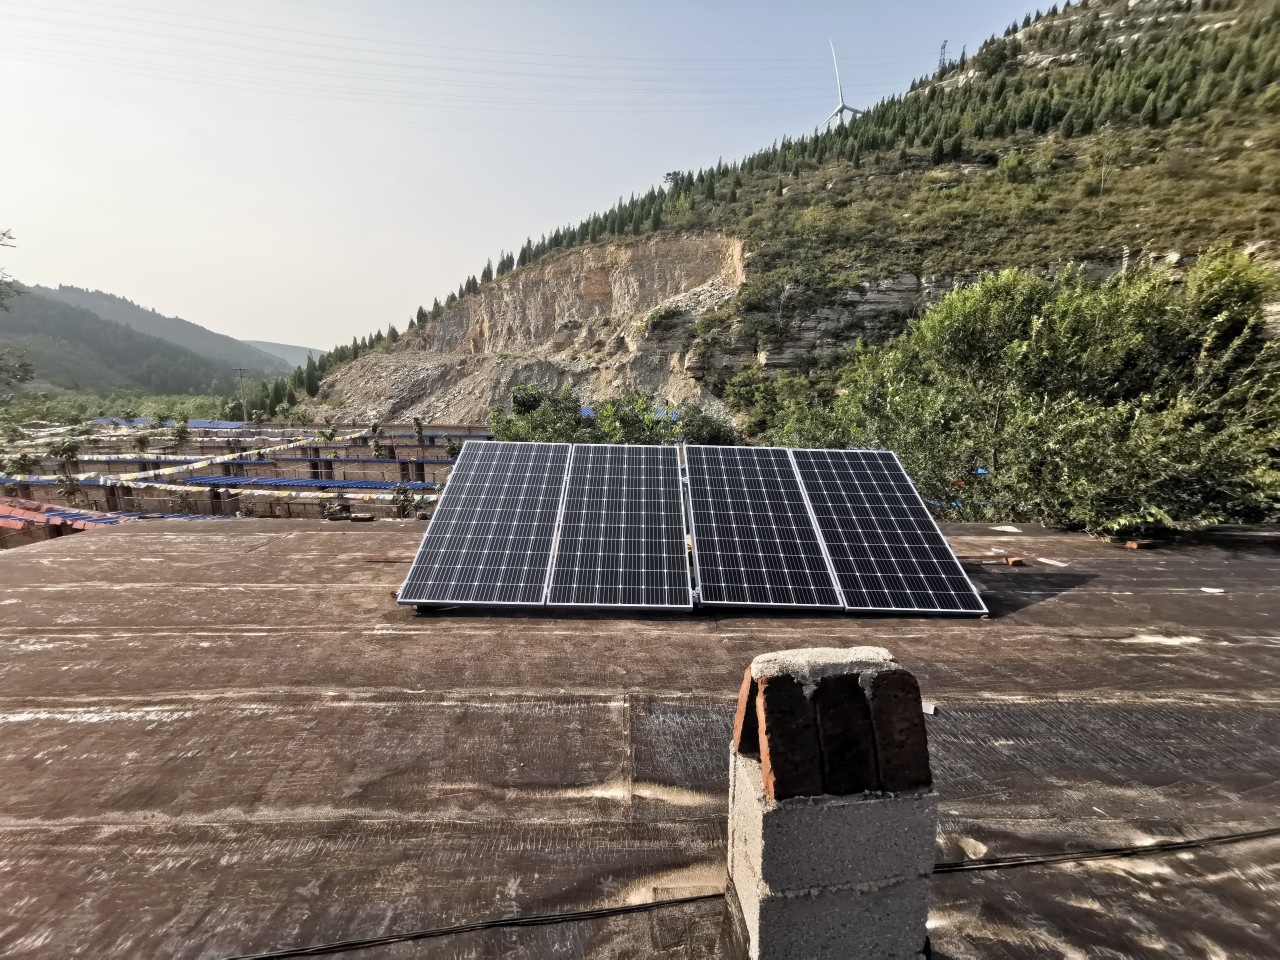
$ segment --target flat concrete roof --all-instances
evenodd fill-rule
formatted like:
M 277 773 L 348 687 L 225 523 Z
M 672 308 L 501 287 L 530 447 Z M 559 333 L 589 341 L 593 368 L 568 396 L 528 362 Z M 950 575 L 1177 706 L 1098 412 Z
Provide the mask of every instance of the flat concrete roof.
M 961 526 L 944 529 L 994 611 L 988 620 L 882 618 L 724 611 L 677 615 L 435 613 L 420 617 L 392 600 L 425 527 L 406 520 L 359 526 L 313 520 L 136 523 L 0 552 L 0 956 L 211 958 L 500 917 L 572 910 L 722 890 L 730 719 L 743 669 L 759 653 L 800 646 L 884 645 L 919 677 L 925 698 L 939 706 L 927 724 L 942 815 L 937 859 L 1061 852 L 1274 827 L 1280 800 L 1280 543 L 1275 529 L 1224 533 L 1198 543 L 1136 551 L 1036 528 Z M 1280 918 L 1280 841 L 1270 839 L 1168 855 L 938 875 L 929 923 L 936 957 L 1275 957 Z M 714 901 L 601 920 L 478 933 L 351 954 L 363 957 L 715 957 L 722 911 Z M 1026 558 L 1021 568 L 998 563 L 1002 554 Z

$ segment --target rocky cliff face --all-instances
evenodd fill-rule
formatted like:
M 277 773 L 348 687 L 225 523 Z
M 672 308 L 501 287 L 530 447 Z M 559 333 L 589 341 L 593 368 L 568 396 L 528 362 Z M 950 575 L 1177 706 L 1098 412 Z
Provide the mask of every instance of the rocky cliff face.
M 484 286 L 480 293 L 462 299 L 419 333 L 402 338 L 391 351 L 366 354 L 328 378 L 325 387 L 352 417 L 399 419 L 416 415 L 436 422 L 484 420 L 489 408 L 507 397 L 511 388 L 524 382 L 552 386 L 571 384 L 596 398 L 636 388 L 675 401 L 714 402 L 685 368 L 689 324 L 695 315 L 726 301 L 744 280 L 741 242 L 725 236 L 688 234 L 652 237 L 632 242 L 588 247 L 517 271 Z
M 715 410 L 720 402 L 702 386 L 708 375 L 731 372 L 742 363 L 758 359 L 767 369 L 791 368 L 812 352 L 830 349 L 857 338 L 878 339 L 897 331 L 913 311 L 951 288 L 944 281 L 907 275 L 851 289 L 841 303 L 796 319 L 783 345 L 766 348 L 730 332 L 714 347 L 691 350 L 696 318 L 728 301 L 745 279 L 742 242 L 718 234 L 678 234 L 583 248 L 517 271 L 484 286 L 480 293 L 460 300 L 424 330 L 402 338 L 392 350 L 367 353 L 326 380 L 325 393 L 341 401 L 343 417 L 382 420 L 419 416 L 435 423 L 479 421 L 518 384 L 573 385 L 591 398 L 603 398 L 633 389 L 676 402 L 698 401 Z

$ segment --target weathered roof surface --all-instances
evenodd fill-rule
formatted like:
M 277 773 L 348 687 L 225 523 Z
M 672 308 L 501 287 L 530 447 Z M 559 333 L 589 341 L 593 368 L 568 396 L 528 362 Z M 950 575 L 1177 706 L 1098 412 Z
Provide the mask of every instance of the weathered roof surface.
M 0 955 L 7 957 L 212 957 L 512 915 L 591 907 L 716 890 L 723 884 L 729 722 L 743 668 L 758 653 L 798 646 L 885 645 L 914 673 L 940 712 L 927 721 L 942 812 L 939 859 L 1080 849 L 1271 827 L 1280 808 L 1280 538 L 1264 531 L 1150 551 L 1127 551 L 1076 535 L 960 526 L 946 530 L 961 556 L 995 558 L 997 549 L 1026 558 L 1027 567 L 967 564 L 994 612 L 986 621 L 728 613 L 659 616 L 435 614 L 419 617 L 391 601 L 421 534 L 421 524 L 252 520 L 129 525 L 0 553 Z M 1157 857 L 937 876 L 930 926 L 937 956 L 949 957 L 1274 957 L 1280 921 L 1280 843 L 1270 840 Z M 721 915 L 714 902 L 604 920 L 476 934 L 360 953 L 370 957 L 714 957 Z

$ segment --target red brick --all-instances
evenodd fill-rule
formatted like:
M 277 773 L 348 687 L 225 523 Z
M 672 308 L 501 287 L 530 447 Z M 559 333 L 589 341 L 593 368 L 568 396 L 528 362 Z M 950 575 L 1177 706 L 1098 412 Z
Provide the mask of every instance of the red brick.
M 880 790 L 875 737 L 870 708 L 857 673 L 825 678 L 819 682 L 813 698 L 822 757 L 823 788 L 826 794 L 843 795 Z
M 881 790 L 895 792 L 930 787 L 932 782 L 929 762 L 926 732 L 919 686 L 914 676 L 905 670 L 892 670 L 875 675 L 871 690 L 871 711 L 876 743 L 876 749 Z
M 751 674 L 749 665 L 745 671 L 739 695 L 733 730 L 733 749 L 740 754 L 760 755 L 759 728 L 756 707 L 756 702 L 758 691 L 757 684 Z
M 765 793 L 777 801 L 798 796 L 814 796 L 823 793 L 820 749 L 816 719 L 812 702 L 805 697 L 802 685 L 790 676 L 760 678 L 756 698 L 762 772 Z

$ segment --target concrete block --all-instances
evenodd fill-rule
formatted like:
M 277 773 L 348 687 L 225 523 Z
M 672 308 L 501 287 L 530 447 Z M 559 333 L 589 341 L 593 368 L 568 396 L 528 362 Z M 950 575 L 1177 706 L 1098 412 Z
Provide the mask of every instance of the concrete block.
M 793 895 L 774 895 L 758 898 L 734 885 L 749 946 L 747 951 L 751 960 L 910 960 L 923 956 L 927 939 L 928 879 L 918 878 L 871 890 L 820 890 Z
M 928 876 L 934 864 L 937 815 L 937 795 L 923 791 L 909 794 L 799 797 L 778 801 L 764 795 L 760 763 L 753 758 L 731 752 L 731 799 L 728 858 L 731 878 L 746 869 L 764 885 L 760 895 L 779 894 L 830 886 L 846 887 L 871 886 Z
M 750 665 L 750 673 L 757 681 L 767 677 L 792 676 L 807 688 L 806 692 L 811 693 L 814 686 L 825 677 L 891 669 L 899 666 L 896 660 L 885 648 L 869 646 L 846 648 L 807 648 L 774 652 L 756 657 Z

